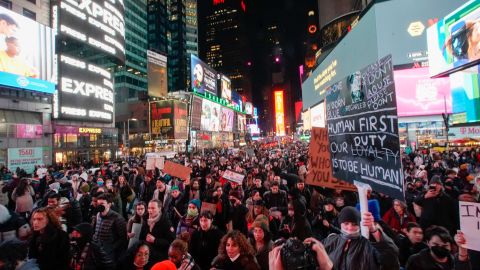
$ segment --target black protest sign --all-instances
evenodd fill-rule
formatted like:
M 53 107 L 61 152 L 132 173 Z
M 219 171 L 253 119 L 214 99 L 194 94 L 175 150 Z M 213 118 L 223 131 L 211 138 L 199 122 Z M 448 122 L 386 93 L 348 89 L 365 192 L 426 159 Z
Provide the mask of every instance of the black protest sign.
M 391 55 L 385 57 L 329 87 L 326 98 L 327 114 L 327 125 L 329 137 L 329 144 L 333 173 L 336 178 L 352 183 L 356 180 L 370 185 L 373 190 L 386 194 L 394 198 L 404 199 L 403 186 L 403 178 L 398 131 L 398 121 L 392 61 Z

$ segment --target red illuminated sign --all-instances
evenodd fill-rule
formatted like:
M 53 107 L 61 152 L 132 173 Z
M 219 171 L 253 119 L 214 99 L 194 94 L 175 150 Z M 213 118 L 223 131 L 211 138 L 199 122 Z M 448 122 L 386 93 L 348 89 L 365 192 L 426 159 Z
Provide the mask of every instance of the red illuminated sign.
M 275 113 L 276 133 L 277 136 L 285 136 L 285 121 L 284 100 L 284 91 L 282 90 L 276 90 L 278 91 L 274 91 Z
M 213 0 L 213 5 L 223 4 L 224 2 L 224 0 Z

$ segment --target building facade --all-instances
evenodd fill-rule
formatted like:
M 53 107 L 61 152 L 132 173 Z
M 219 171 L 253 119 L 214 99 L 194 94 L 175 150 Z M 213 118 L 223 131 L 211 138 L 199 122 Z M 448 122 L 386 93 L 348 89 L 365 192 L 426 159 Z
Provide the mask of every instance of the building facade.
M 50 26 L 50 0 L 0 0 L 0 6 L 7 8 L 13 11 L 26 17 L 36 21 L 44 25 Z

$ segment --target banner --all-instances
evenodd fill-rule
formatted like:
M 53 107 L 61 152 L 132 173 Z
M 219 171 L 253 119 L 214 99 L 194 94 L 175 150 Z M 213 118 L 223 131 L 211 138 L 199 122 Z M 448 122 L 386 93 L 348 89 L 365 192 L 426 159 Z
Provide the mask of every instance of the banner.
M 354 191 L 356 191 L 356 187 L 352 184 L 336 179 L 332 174 L 330 155 L 328 148 L 329 146 L 327 129 L 323 128 L 313 127 L 311 133 L 311 137 L 309 149 L 309 163 L 308 173 L 306 179 L 306 184 L 312 185 L 335 189 Z
M 24 170 L 29 174 L 34 172 L 35 165 L 39 165 L 43 164 L 43 147 L 35 147 L 33 148 L 8 148 L 8 168 L 13 172 L 19 167 Z
M 190 178 L 190 177 L 192 170 L 191 168 L 187 167 L 177 163 L 172 162 L 167 160 L 164 165 L 163 172 L 170 175 L 174 177 L 177 177 L 183 180 Z
M 173 120 L 174 122 L 173 101 L 171 100 L 165 100 L 163 101 L 155 101 L 150 104 L 150 118 L 151 132 L 154 137 L 165 139 L 174 139 L 174 131 Z
M 226 170 L 222 176 L 224 178 L 230 181 L 232 181 L 237 183 L 240 185 L 242 185 L 244 177 L 246 177 L 242 174 L 241 174 L 228 170 Z
M 370 185 L 374 191 L 386 194 L 394 198 L 404 200 L 403 177 L 398 130 L 398 120 L 391 54 L 353 74 L 329 87 L 326 98 L 328 135 L 333 174 L 337 178 L 352 183 L 356 180 Z
M 153 170 L 156 168 L 160 169 L 160 170 L 164 169 L 164 167 L 165 157 L 156 157 L 150 156 L 152 157 L 147 157 L 146 164 L 146 170 Z
M 473 250 L 480 251 L 480 203 L 467 202 L 463 201 L 459 201 L 460 224 L 460 228 L 464 235 L 467 243 L 464 247 Z
M 178 101 L 174 101 L 173 106 L 174 104 L 174 138 L 178 140 L 178 139 L 182 139 L 186 140 L 188 139 L 187 122 L 188 113 L 187 108 L 187 103 L 182 102 Z
M 148 50 L 147 51 L 147 66 L 148 88 L 148 95 L 152 97 L 162 97 L 167 96 L 168 92 L 167 77 L 167 56 Z

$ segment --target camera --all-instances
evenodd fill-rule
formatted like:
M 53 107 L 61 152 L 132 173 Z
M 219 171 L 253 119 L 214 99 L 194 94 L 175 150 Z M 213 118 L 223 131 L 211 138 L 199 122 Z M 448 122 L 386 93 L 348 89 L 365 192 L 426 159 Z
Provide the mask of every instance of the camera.
M 282 263 L 285 270 L 303 269 L 304 270 L 313 270 L 318 269 L 319 266 L 317 261 L 315 252 L 312 250 L 312 246 L 309 244 L 305 244 L 297 238 L 288 238 L 285 242 L 280 252 L 281 256 Z

